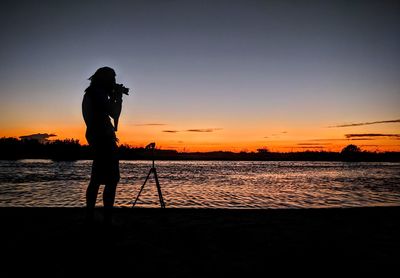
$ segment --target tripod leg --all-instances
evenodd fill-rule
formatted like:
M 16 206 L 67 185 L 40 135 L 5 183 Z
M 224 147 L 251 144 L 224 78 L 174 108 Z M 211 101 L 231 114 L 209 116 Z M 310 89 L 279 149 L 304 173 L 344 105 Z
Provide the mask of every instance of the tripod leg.
M 152 170 L 151 168 L 142 186 L 141 187 L 141 188 L 132 206 L 133 207 L 134 207 L 137 201 L 138 200 L 141 193 L 144 188 L 145 185 L 149 177 L 152 172 Z
M 154 175 L 155 179 L 158 192 L 160 203 L 161 208 L 165 208 L 165 205 L 161 190 L 161 189 L 158 178 L 156 170 L 156 168 L 153 168 Z

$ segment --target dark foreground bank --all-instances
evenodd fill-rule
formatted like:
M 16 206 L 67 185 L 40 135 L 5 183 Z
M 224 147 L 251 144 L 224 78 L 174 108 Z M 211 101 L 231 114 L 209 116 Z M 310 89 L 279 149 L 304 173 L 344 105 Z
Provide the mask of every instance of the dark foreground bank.
M 399 244 L 400 227 L 399 223 L 400 207 L 324 209 L 225 210 L 217 209 L 115 209 L 114 227 L 110 230 L 102 226 L 100 209 L 95 224 L 91 226 L 84 225 L 84 208 L 0 208 L 1 228 L 2 277 L 20 277 L 25 274 L 34 277 L 79 277 L 86 275 L 93 277 L 116 277 L 120 275 L 127 277 L 152 277 L 159 274 L 168 277 L 204 277 L 217 276 L 226 277 L 233 274 L 249 277 L 269 276 L 275 273 L 298 273 L 324 276 L 335 273 L 344 275 L 350 273 L 358 274 L 398 272 Z

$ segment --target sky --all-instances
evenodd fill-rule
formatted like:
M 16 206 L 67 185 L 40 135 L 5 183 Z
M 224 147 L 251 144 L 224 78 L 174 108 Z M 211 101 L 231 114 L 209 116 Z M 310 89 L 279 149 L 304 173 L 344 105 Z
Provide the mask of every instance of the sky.
M 89 84 L 88 78 L 100 67 L 109 66 L 115 69 L 118 81 L 131 89 L 131 95 L 124 96 L 122 113 L 117 134 L 120 143 L 140 147 L 154 141 L 161 149 L 175 149 L 179 151 L 254 151 L 261 147 L 275 151 L 293 151 L 316 150 L 337 151 L 349 144 L 355 144 L 367 151 L 400 151 L 400 1 L 394 1 L 176 1 L 144 1 L 3 1 L 0 13 L 0 95 L 0 137 L 16 137 L 42 133 L 51 135 L 51 140 L 74 138 L 86 143 L 81 107 L 84 90 Z

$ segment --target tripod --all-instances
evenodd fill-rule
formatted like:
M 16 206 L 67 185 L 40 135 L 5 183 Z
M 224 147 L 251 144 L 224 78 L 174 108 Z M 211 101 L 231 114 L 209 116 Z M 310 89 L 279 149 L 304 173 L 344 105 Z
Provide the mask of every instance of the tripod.
M 155 143 L 149 143 L 151 144 L 147 145 L 145 149 L 151 149 L 152 151 L 152 166 L 149 171 L 149 172 L 142 186 L 141 187 L 139 192 L 134 202 L 133 203 L 132 208 L 133 208 L 138 200 L 143 189 L 151 174 L 152 172 L 154 175 L 154 176 L 158 193 L 160 204 L 161 208 L 165 208 L 165 205 L 161 190 L 161 189 L 158 178 L 157 173 L 155 166 L 154 157 Z

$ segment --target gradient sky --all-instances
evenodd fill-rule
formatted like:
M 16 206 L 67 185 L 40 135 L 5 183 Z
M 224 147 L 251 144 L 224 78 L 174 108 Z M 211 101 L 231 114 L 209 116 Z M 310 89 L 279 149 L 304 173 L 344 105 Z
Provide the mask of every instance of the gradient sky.
M 337 150 L 352 142 L 368 150 L 400 150 L 400 1 L 248 1 L 3 1 L 0 13 L 0 60 L 0 136 L 18 136 L 39 133 L 57 134 L 50 139 L 77 138 L 84 144 L 85 127 L 81 112 L 81 103 L 84 89 L 90 84 L 87 79 L 100 66 L 110 66 L 117 71 L 117 80 L 135 92 L 124 99 L 118 134 L 121 142 L 141 147 L 154 140 L 160 148 L 190 151 L 228 150 L 235 151 L 252 151 L 263 146 L 275 151 L 324 150 Z

